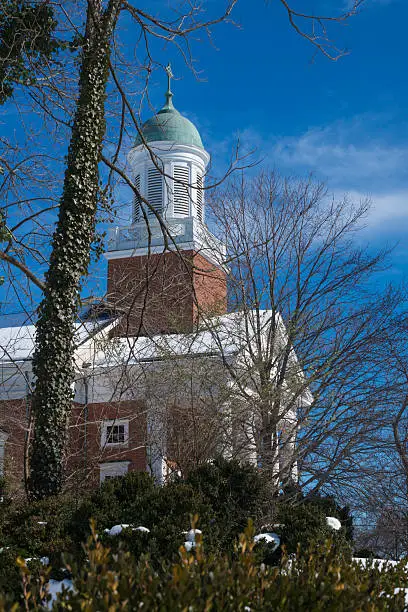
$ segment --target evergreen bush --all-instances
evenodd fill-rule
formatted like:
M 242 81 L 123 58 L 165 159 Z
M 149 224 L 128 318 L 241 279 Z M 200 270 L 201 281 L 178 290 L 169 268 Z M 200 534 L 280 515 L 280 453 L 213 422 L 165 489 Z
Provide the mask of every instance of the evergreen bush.
M 0 529 L 0 537 L 4 546 L 10 546 L 18 551 L 22 557 L 49 557 L 52 563 L 58 565 L 61 561 L 61 554 L 66 551 L 73 552 L 75 544 L 68 527 L 72 516 L 78 504 L 78 500 L 69 496 L 58 496 L 48 498 L 38 502 L 33 502 L 19 507 L 11 506 L 3 514 Z
M 339 557 L 351 560 L 351 547 L 347 537 L 347 532 L 346 528 L 342 526 L 340 530 L 336 531 L 328 525 L 326 515 L 327 510 L 326 506 L 303 501 L 295 505 L 282 503 L 278 506 L 277 517 L 277 526 L 275 530 L 281 538 L 281 545 L 284 546 L 288 554 L 292 554 L 297 552 L 298 548 L 303 551 L 308 549 L 312 543 L 318 543 L 322 544 L 328 539 L 332 541 L 332 545 L 336 550 Z M 275 563 L 281 553 L 282 549 L 279 549 L 268 562 Z
M 213 510 L 212 522 L 213 526 L 211 530 L 218 539 L 219 547 L 224 548 L 230 546 L 232 542 L 245 528 L 249 519 L 254 520 L 256 524 L 260 524 L 271 500 L 268 482 L 254 465 L 248 464 L 243 464 L 235 460 L 227 460 L 222 457 L 218 457 L 214 460 L 199 467 L 188 475 L 186 482 L 196 490 Z
M 272 610 L 306 612 L 349 612 L 357 610 L 368 612 L 384 611 L 399 612 L 404 609 L 404 591 L 399 591 L 408 585 L 407 567 L 403 564 L 384 573 L 377 568 L 366 570 L 338 556 L 337 548 L 328 541 L 322 544 L 315 545 L 293 559 L 283 558 L 280 567 L 270 568 L 257 564 L 253 543 L 254 529 L 249 525 L 237 544 L 234 561 L 227 555 L 208 553 L 199 538 L 194 552 L 188 553 L 182 546 L 179 559 L 171 564 L 165 563 L 158 569 L 152 565 L 147 555 L 137 561 L 132 554 L 121 549 L 114 554 L 97 538 L 94 531 L 85 548 L 87 561 L 79 567 L 73 567 L 74 590 L 62 593 L 52 609 L 94 612 L 110 612 L 114 610 L 187 611 L 264 612 Z M 37 588 L 30 588 L 30 575 L 23 566 L 27 610 L 41 609 L 40 595 Z M 10 609 L 3 604 L 1 610 Z

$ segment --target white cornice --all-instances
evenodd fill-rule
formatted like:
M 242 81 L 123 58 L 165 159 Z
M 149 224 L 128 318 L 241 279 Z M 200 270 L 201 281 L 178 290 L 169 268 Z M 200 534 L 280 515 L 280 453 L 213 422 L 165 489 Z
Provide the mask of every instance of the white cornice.
M 149 150 L 145 145 L 140 145 L 131 149 L 128 155 L 128 160 L 130 164 L 134 166 L 147 161 L 152 162 L 152 158 L 156 157 L 163 161 L 174 161 L 195 158 L 200 161 L 204 168 L 208 165 L 210 158 L 209 153 L 203 149 L 192 145 L 184 145 L 172 142 L 164 141 L 154 141 L 149 144 Z

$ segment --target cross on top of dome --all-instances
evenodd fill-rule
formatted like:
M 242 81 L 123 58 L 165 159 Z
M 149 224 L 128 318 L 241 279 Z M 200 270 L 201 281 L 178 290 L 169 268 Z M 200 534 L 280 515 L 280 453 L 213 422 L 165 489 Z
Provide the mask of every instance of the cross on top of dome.
M 166 101 L 164 105 L 158 113 L 146 121 L 141 128 L 143 134 L 143 138 L 139 134 L 135 140 L 135 146 L 143 145 L 143 139 L 146 143 L 158 141 L 167 141 L 176 144 L 188 145 L 203 148 L 202 140 L 198 131 L 194 124 L 185 117 L 174 107 L 172 99 L 173 95 L 171 88 L 171 79 L 174 77 L 170 63 L 164 68 L 167 75 L 167 90 L 165 94 Z
M 167 109 L 174 108 L 172 101 L 173 94 L 171 90 L 171 79 L 174 78 L 170 63 L 169 62 L 165 68 L 165 69 L 168 79 L 168 85 L 167 90 L 165 94 L 166 100 L 166 104 L 164 108 L 169 108 Z

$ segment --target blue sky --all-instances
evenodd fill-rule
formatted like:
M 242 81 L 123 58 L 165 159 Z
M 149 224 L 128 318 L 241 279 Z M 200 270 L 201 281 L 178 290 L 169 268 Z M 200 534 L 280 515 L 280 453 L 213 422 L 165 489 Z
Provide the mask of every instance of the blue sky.
M 406 31 L 408 4 L 405 0 L 367 0 L 360 12 L 343 26 L 333 25 L 328 31 L 338 46 L 347 49 L 350 53 L 335 63 L 314 52 L 312 46 L 291 29 L 281 3 L 276 0 L 239 0 L 233 17 L 237 25 L 222 24 L 214 28 L 213 43 L 194 41 L 192 49 L 202 79 L 197 80 L 170 49 L 159 49 L 157 59 L 165 64 L 170 58 L 176 79 L 173 85 L 175 106 L 196 124 L 213 159 L 214 170 L 221 176 L 238 136 L 245 149 L 256 149 L 255 158 L 287 175 L 305 175 L 311 172 L 328 183 L 328 189 L 340 197 L 346 192 L 356 200 L 369 196 L 373 206 L 361 238 L 377 247 L 396 244 L 387 278 L 399 281 L 408 271 L 408 248 L 406 241 L 408 226 L 408 83 L 406 66 L 408 46 Z M 293 0 L 294 6 L 331 14 L 346 7 L 348 0 Z M 152 76 L 150 94 L 154 107 L 161 108 L 165 86 L 165 75 L 158 71 Z M 106 264 L 102 261 L 92 268 L 92 282 L 96 293 L 103 294 L 106 286 Z M 11 128 L 17 130 L 20 114 L 3 108 L 2 128 L 8 136 Z M 145 7 L 154 12 L 163 9 L 163 0 L 146 0 Z M 134 42 L 132 27 L 125 22 L 122 28 L 130 49 Z M 122 188 L 119 196 L 129 203 L 133 197 Z M 224 5 L 218 0 L 207 2 L 213 10 Z M 125 205 L 123 218 L 128 215 L 130 207 Z
M 403 0 L 368 0 L 357 16 L 341 27 L 334 27 L 330 32 L 338 45 L 349 50 L 349 54 L 335 63 L 315 54 L 311 46 L 290 29 L 281 6 L 278 2 L 238 2 L 235 18 L 241 28 L 223 25 L 215 33 L 216 50 L 206 45 L 196 48 L 205 81 L 197 82 L 186 73 L 174 86 L 176 106 L 194 120 L 201 132 L 205 145 L 213 155 L 218 170 L 222 168 L 238 134 L 244 146 L 257 149 L 257 155 L 267 165 L 292 176 L 311 172 L 325 180 L 330 190 L 340 195 L 347 191 L 356 200 L 368 196 L 372 201 L 372 210 L 362 237 L 376 246 L 398 242 L 389 275 L 400 276 L 408 271 L 408 249 L 406 242 L 408 222 L 408 84 L 406 63 L 408 55 L 406 24 L 408 20 L 408 3 Z M 314 2 L 306 3 L 317 10 L 333 11 L 333 6 L 341 6 L 340 2 Z M 174 73 L 181 73 L 175 61 Z M 296 5 L 304 8 L 305 4 L 299 1 Z

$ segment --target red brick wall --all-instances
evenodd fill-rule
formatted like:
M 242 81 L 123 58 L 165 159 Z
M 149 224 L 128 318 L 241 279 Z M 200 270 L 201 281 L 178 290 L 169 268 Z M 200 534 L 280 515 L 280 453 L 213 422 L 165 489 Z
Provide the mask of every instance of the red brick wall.
M 85 484 L 84 480 L 88 482 L 89 486 L 97 486 L 99 482 L 99 464 L 114 461 L 129 461 L 128 471 L 146 471 L 146 415 L 143 405 L 134 401 L 123 401 L 115 403 L 108 403 L 88 404 L 88 417 L 85 421 L 85 409 L 83 405 L 76 404 L 73 409 L 71 420 L 68 465 L 69 481 Z M 115 420 L 117 419 L 127 419 L 129 423 L 129 439 L 127 444 L 113 447 L 101 447 L 102 424 L 103 420 Z
M 122 402 L 105 404 L 89 404 L 88 409 L 87 425 L 85 434 L 85 413 L 83 405 L 75 404 L 72 411 L 69 429 L 69 440 L 67 456 L 67 487 L 76 489 L 93 487 L 99 485 L 99 463 L 114 461 L 129 461 L 128 470 L 146 471 L 146 416 L 144 408 L 141 404 L 133 401 Z M 0 429 L 9 435 L 5 447 L 5 473 L 11 494 L 15 496 L 24 491 L 24 454 L 25 440 L 28 424 L 26 399 L 18 400 L 0 401 Z M 108 448 L 101 448 L 101 421 L 116 419 L 129 419 L 129 444 Z
M 205 259 L 202 255 L 189 251 L 183 251 L 183 257 L 176 253 L 153 254 L 149 256 L 139 256 L 110 260 L 108 266 L 108 301 L 125 313 L 122 323 L 115 328 L 114 335 L 122 336 L 139 334 L 178 333 L 192 331 L 200 313 L 221 314 L 226 312 L 226 274 Z
M 0 401 L 0 429 L 9 435 L 5 445 L 5 452 L 4 467 L 9 489 L 13 496 L 24 489 L 24 455 L 25 441 L 28 429 L 28 407 L 25 399 Z
M 194 284 L 193 317 L 194 322 L 198 319 L 201 313 L 205 315 L 221 315 L 226 313 L 227 309 L 227 285 L 226 272 L 216 267 L 201 255 L 196 253 L 194 256 L 194 273 L 193 280 Z

